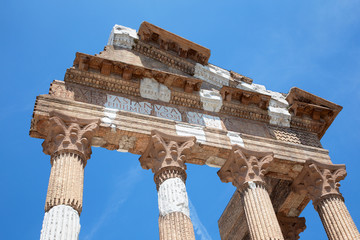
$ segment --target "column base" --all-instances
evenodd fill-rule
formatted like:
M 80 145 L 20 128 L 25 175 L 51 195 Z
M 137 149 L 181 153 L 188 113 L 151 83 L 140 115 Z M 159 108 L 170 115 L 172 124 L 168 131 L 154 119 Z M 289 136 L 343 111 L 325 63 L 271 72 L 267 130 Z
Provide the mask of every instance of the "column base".
M 45 214 L 42 227 L 41 233 L 40 240 L 77 240 L 80 232 L 80 219 L 79 215 L 77 211 L 71 207 L 66 205 L 59 205 L 53 207 L 47 212 Z

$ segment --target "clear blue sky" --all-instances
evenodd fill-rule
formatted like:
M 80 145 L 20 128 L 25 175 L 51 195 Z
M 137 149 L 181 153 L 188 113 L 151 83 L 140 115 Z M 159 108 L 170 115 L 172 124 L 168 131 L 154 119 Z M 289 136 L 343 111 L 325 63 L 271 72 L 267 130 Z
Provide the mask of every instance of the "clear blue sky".
M 39 239 L 44 212 L 44 206 L 50 170 L 49 156 L 42 153 L 41 140 L 30 138 L 28 134 L 32 112 L 36 95 L 47 94 L 52 79 L 63 79 L 66 68 L 71 67 L 77 51 L 90 54 L 99 53 L 106 44 L 112 25 L 118 24 L 138 29 L 142 21 L 150 22 L 211 49 L 210 62 L 226 69 L 235 71 L 253 78 L 255 83 L 264 84 L 270 90 L 287 93 L 291 87 L 296 86 L 343 106 L 344 108 L 322 139 L 323 147 L 329 150 L 333 162 L 347 164 L 348 177 L 342 182 L 341 191 L 345 198 L 347 207 L 356 223 L 360 227 L 359 189 L 360 181 L 359 137 L 360 114 L 360 2 L 356 0 L 284 1 L 206 1 L 87 1 L 83 0 L 71 1 L 8 1 L 4 0 L 0 9 L 1 31 L 0 44 L 2 57 L 0 67 L 2 72 L 0 101 L 2 105 L 0 116 L 1 135 L 0 142 L 0 187 L 1 191 L 0 206 L 0 239 Z M 93 154 L 85 170 L 85 178 L 83 212 L 81 216 L 81 240 L 106 239 L 158 239 L 158 222 L 157 195 L 152 173 L 148 170 L 142 170 L 136 156 L 97 148 L 93 148 Z M 220 239 L 217 221 L 235 189 L 231 184 L 222 184 L 216 174 L 217 170 L 206 166 L 188 165 L 187 187 L 198 239 Z M 300 239 L 327 239 L 320 220 L 310 203 L 303 213 L 307 221 L 307 228 Z

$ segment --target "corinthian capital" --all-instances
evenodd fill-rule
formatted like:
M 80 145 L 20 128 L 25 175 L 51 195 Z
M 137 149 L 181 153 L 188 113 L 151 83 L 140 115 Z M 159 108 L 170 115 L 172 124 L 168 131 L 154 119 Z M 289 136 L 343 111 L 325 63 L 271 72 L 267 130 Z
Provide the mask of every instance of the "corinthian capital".
M 151 133 L 151 138 L 146 150 L 139 160 L 141 165 L 144 169 L 151 169 L 153 173 L 157 173 L 161 169 L 168 167 L 176 167 L 180 168 L 184 170 L 187 169 L 185 163 L 190 152 L 190 149 L 194 146 L 196 138 L 194 137 L 187 137 L 170 135 L 160 132 L 154 129 Z
M 261 152 L 251 151 L 237 145 L 233 145 L 231 153 L 228 159 L 218 172 L 218 176 L 219 176 L 222 182 L 232 182 L 233 185 L 239 188 L 245 183 L 252 181 L 253 182 L 264 182 L 263 178 L 267 171 L 269 166 L 273 159 L 273 152 Z
M 344 164 L 326 164 L 322 163 L 312 160 L 307 160 L 302 171 L 292 185 L 295 191 L 302 192 L 306 192 L 311 199 L 315 202 L 321 198 L 327 195 L 341 195 L 339 191 L 340 184 L 339 181 L 344 179 L 347 173 Z
M 50 112 L 49 127 L 49 131 L 45 140 L 42 145 L 44 153 L 49 155 L 53 155 L 59 152 L 65 151 L 69 152 L 73 152 L 79 154 L 82 158 L 85 161 L 90 158 L 91 152 L 91 140 L 94 135 L 98 129 L 99 123 L 99 119 L 83 119 L 71 117 L 62 113 L 56 111 Z

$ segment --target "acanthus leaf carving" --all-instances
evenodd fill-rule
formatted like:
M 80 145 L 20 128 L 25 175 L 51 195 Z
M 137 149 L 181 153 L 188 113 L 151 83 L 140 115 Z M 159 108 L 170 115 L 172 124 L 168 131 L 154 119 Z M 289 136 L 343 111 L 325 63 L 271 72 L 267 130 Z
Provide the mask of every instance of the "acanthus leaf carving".
M 224 164 L 218 172 L 218 175 L 223 182 L 232 182 L 233 185 L 240 188 L 247 182 L 258 182 L 265 183 L 263 178 L 265 174 L 266 174 L 273 159 L 273 152 L 257 152 L 248 150 L 238 145 L 233 145 L 229 158 Z
M 186 162 L 190 152 L 191 148 L 194 146 L 196 139 L 195 137 L 190 137 L 176 136 L 170 135 L 160 132 L 154 129 L 151 133 L 151 138 L 146 150 L 139 160 L 141 165 L 144 169 L 151 169 L 153 173 L 158 173 L 162 169 L 168 167 L 176 167 L 185 170 L 186 168 L 185 162 Z
M 74 152 L 80 155 L 84 161 L 90 158 L 91 152 L 91 139 L 95 134 L 98 129 L 99 124 L 99 120 L 89 119 L 84 119 L 74 118 L 60 112 L 56 111 L 52 111 L 50 114 L 49 125 L 50 123 L 49 130 L 50 129 L 43 144 L 42 143 L 44 153 L 52 156 L 58 152 L 65 151 L 70 152 Z
M 344 164 L 329 164 L 321 163 L 311 159 L 305 161 L 306 162 L 304 167 L 302 171 L 299 175 L 297 179 L 293 182 L 293 189 L 298 192 L 303 192 L 307 194 L 314 203 L 314 205 L 322 198 L 328 195 L 337 195 L 341 196 L 339 189 L 340 185 L 339 181 L 343 180 L 346 176 L 346 169 Z

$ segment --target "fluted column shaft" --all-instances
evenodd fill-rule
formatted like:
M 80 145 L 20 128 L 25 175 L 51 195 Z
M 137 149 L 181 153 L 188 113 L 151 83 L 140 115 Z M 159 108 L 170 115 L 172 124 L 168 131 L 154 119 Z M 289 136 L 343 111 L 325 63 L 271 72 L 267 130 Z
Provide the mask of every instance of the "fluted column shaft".
M 226 182 L 231 182 L 236 187 L 241 194 L 246 218 L 248 224 L 251 240 L 282 240 L 284 239 L 268 192 L 266 188 L 266 184 L 264 178 L 273 160 L 273 153 L 269 152 L 259 152 L 248 150 L 238 145 L 234 145 L 228 159 L 227 160 L 218 172 L 221 181 Z
M 52 158 L 52 164 L 50 176 L 49 180 L 48 191 L 46 199 L 45 212 L 49 211 L 53 207 L 57 205 L 67 205 L 73 207 L 80 215 L 82 208 L 83 191 L 84 173 L 84 166 L 83 161 L 79 155 L 75 153 L 63 152 L 56 155 Z
M 154 130 L 153 129 L 151 138 L 146 150 L 139 160 L 143 169 L 151 169 L 154 174 L 154 179 L 158 192 L 159 218 L 159 234 L 160 240 L 195 240 L 195 236 L 193 226 L 190 217 L 187 192 L 185 184 L 186 178 L 186 167 L 185 163 L 191 149 L 195 143 L 195 137 L 183 137 L 170 135 Z
M 305 194 L 313 201 L 314 208 L 317 210 L 322 222 L 329 239 L 332 240 L 360 240 L 360 235 L 346 207 L 342 196 L 339 190 L 340 184 L 339 182 L 345 178 L 347 173 L 346 172 L 345 165 L 341 164 L 326 164 L 310 159 L 306 161 L 303 169 L 297 178 L 293 183 L 293 189 L 298 192 Z
M 274 210 L 272 204 L 270 197 L 265 187 L 262 183 L 249 182 L 242 188 L 241 193 L 246 217 L 249 228 L 250 235 L 252 240 L 263 240 L 268 239 L 274 240 L 283 239 L 282 233 Z
M 331 240 L 359 240 L 360 236 L 359 232 L 346 207 L 342 197 L 338 195 L 329 195 L 331 196 L 324 197 L 317 203 L 316 208 L 320 217 L 328 237 Z
M 154 179 L 159 183 L 158 190 L 159 218 L 159 230 L 160 240 L 195 240 L 193 226 L 190 217 L 187 192 L 184 180 L 185 171 L 181 169 L 175 169 L 171 168 L 169 169 L 164 169 L 162 173 L 159 174 L 162 180 Z
M 42 145 L 45 153 L 51 156 L 51 169 L 45 206 L 45 214 L 40 239 L 43 240 L 77 240 L 80 232 L 80 214 L 82 209 L 84 174 L 84 168 L 91 154 L 91 140 L 98 128 L 98 120 L 94 120 L 73 118 L 58 112 L 52 112 L 49 121 L 49 131 L 47 136 Z

